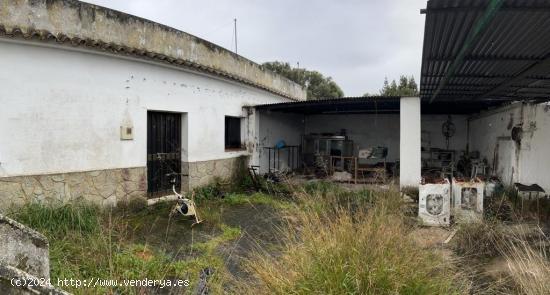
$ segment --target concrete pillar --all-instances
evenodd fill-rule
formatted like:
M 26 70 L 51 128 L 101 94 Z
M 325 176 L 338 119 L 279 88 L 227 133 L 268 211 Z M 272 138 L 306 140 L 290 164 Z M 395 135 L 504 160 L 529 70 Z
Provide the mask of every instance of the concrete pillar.
M 421 179 L 421 106 L 419 97 L 402 97 L 400 100 L 400 187 L 402 188 L 408 186 L 418 187 Z

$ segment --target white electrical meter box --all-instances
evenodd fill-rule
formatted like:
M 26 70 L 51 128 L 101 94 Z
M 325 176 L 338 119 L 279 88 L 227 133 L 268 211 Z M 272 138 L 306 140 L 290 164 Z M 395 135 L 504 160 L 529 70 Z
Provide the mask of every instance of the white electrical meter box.
M 123 119 L 120 126 L 120 139 L 123 140 L 133 140 L 134 138 L 134 127 L 129 113 L 127 109 L 123 115 Z
M 133 126 L 124 126 L 124 125 L 120 127 L 120 139 L 123 140 L 133 140 Z

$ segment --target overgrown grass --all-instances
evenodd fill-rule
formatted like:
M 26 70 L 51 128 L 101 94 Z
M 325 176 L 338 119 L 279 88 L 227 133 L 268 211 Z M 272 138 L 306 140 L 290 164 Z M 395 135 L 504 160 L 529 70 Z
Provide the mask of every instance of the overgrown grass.
M 96 206 L 84 203 L 55 206 L 33 203 L 16 209 L 11 216 L 15 219 L 45 234 L 50 243 L 51 284 L 57 285 L 59 279 L 108 279 L 121 281 L 125 279 L 142 279 L 146 278 L 154 280 L 171 279 L 189 279 L 190 286 L 180 290 L 171 290 L 179 294 L 193 293 L 201 270 L 208 267 L 216 270 L 209 280 L 209 289 L 220 294 L 227 279 L 223 259 L 213 251 L 221 244 L 234 239 L 240 235 L 240 229 L 219 224 L 222 232 L 201 246 L 200 242 L 194 249 L 194 255 L 184 260 L 179 259 L 159 248 L 137 242 L 128 237 L 133 227 L 128 223 L 132 214 L 144 215 L 142 213 L 112 212 L 108 210 L 101 210 Z M 142 288 L 118 286 L 114 287 L 97 286 L 90 288 L 59 285 L 62 289 L 78 294 L 145 294 L 152 293 L 154 288 Z M 168 206 L 161 205 L 157 208 L 144 210 L 157 210 L 157 214 L 168 214 Z
M 223 203 L 230 205 L 241 205 L 246 204 L 267 205 L 279 209 L 287 209 L 293 206 L 291 202 L 286 200 L 282 200 L 266 194 L 257 192 L 250 195 L 239 193 L 233 193 L 229 194 L 224 198 Z
M 549 253 L 550 240 L 539 227 L 527 223 L 505 224 L 496 219 L 481 221 L 460 225 L 453 240 L 454 250 L 470 263 L 482 263 L 496 257 L 504 258 L 506 269 L 502 269 L 507 280 L 506 282 L 494 282 L 495 286 L 500 284 L 501 292 L 520 294 L 541 295 L 550 293 L 550 268 Z
M 418 247 L 409 235 L 409 229 L 400 210 L 401 198 L 397 192 L 380 193 L 364 192 L 355 193 L 355 200 L 347 200 L 352 195 L 329 183 L 317 183 L 306 186 L 296 197 L 302 209 L 282 231 L 284 245 L 281 256 L 267 255 L 261 251 L 248 261 L 247 266 L 251 274 L 258 280 L 259 284 L 243 286 L 243 292 L 251 294 L 457 294 L 462 292 L 460 283 L 451 267 L 440 257 Z M 342 198 L 349 201 L 342 204 Z
M 458 225 L 457 232 L 452 241 L 452 245 L 456 253 L 463 257 L 470 259 L 481 259 L 492 258 L 501 254 L 499 252 L 495 247 L 494 243 L 501 233 L 497 228 L 498 226 L 498 221 L 487 221 L 485 222 L 476 222 L 460 224 Z
M 340 185 L 323 181 L 311 181 L 300 186 L 289 183 L 268 184 L 259 192 L 251 192 L 242 186 L 220 182 L 195 190 L 200 215 L 206 220 L 196 231 L 174 232 L 183 235 L 208 235 L 207 239 L 197 240 L 188 245 L 182 238 L 181 253 L 174 253 L 161 247 L 152 246 L 147 239 L 131 238 L 137 227 L 151 227 L 160 215 L 168 213 L 171 204 L 163 204 L 150 208 L 127 209 L 113 212 L 83 203 L 54 207 L 38 204 L 29 204 L 19 209 L 12 217 L 44 233 L 50 241 L 51 278 L 55 285 L 57 278 L 151 279 L 189 279 L 191 286 L 182 290 L 171 290 L 172 293 L 194 293 L 200 271 L 208 267 L 214 271 L 208 282 L 211 294 L 233 293 L 240 294 L 460 294 L 472 292 L 492 294 L 505 291 L 526 294 L 550 294 L 550 271 L 547 248 L 539 245 L 550 245 L 550 241 L 540 232 L 535 235 L 522 229 L 512 230 L 503 224 L 515 211 L 503 216 L 499 215 L 502 208 L 512 208 L 512 201 L 495 199 L 489 206 L 486 222 L 460 225 L 452 241 L 453 249 L 462 258 L 488 260 L 496 256 L 504 257 L 510 269 L 510 279 L 513 283 L 505 289 L 489 286 L 498 292 L 483 290 L 471 286 L 472 275 L 459 268 L 454 260 L 442 257 L 440 252 L 418 246 L 412 236 L 415 221 L 405 213 L 403 201 L 398 191 L 350 190 Z M 244 230 L 226 225 L 224 221 L 226 208 L 237 205 L 239 210 L 256 205 L 269 206 L 281 215 L 282 224 L 279 234 L 282 244 L 257 244 L 263 247 L 244 259 L 243 266 L 252 277 L 234 278 L 227 269 L 227 257 L 219 252 L 233 247 L 228 244 L 245 236 Z M 62 287 L 77 294 L 147 294 L 159 291 L 132 287 L 102 287 L 91 289 Z
M 77 232 L 81 234 L 93 234 L 99 231 L 101 222 L 99 217 L 100 215 L 100 209 L 96 206 L 89 204 L 67 204 L 60 206 L 49 206 L 38 203 L 30 203 L 15 211 L 13 217 L 19 221 L 33 228 L 43 232 L 62 235 L 71 232 Z
M 495 245 L 506 260 L 510 274 L 521 293 L 531 295 L 537 295 L 550 294 L 550 263 L 548 259 L 549 252 L 546 247 L 550 244 L 550 240 L 541 231 L 538 237 L 539 246 L 537 246 L 520 232 L 507 236 L 495 241 Z

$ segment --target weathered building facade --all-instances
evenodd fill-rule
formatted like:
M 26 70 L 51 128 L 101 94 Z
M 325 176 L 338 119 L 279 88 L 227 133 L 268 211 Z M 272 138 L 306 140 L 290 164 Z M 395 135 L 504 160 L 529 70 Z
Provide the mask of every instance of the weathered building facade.
M 167 188 L 166 172 L 183 172 L 181 187 L 187 189 L 208 183 L 215 177 L 229 178 L 258 149 L 253 124 L 253 114 L 247 106 L 305 99 L 305 92 L 301 86 L 265 70 L 260 66 L 225 49 L 193 36 L 156 23 L 98 6 L 71 0 L 41 1 L 21 1 L 1 0 L 0 5 L 0 78 L 3 86 L 0 92 L 0 207 L 36 200 L 67 201 L 82 197 L 100 204 L 114 204 L 130 197 L 144 197 L 149 193 Z M 240 146 L 228 145 L 227 136 L 237 137 Z

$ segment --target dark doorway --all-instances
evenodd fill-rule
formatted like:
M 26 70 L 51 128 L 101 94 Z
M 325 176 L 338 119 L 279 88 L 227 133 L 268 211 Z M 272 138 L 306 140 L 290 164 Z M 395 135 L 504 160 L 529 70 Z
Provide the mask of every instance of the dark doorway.
M 149 111 L 147 121 L 147 166 L 148 194 L 149 198 L 172 193 L 172 185 L 171 180 L 175 178 L 176 182 L 176 190 L 180 192 L 181 186 L 181 131 L 181 114 L 174 113 Z

